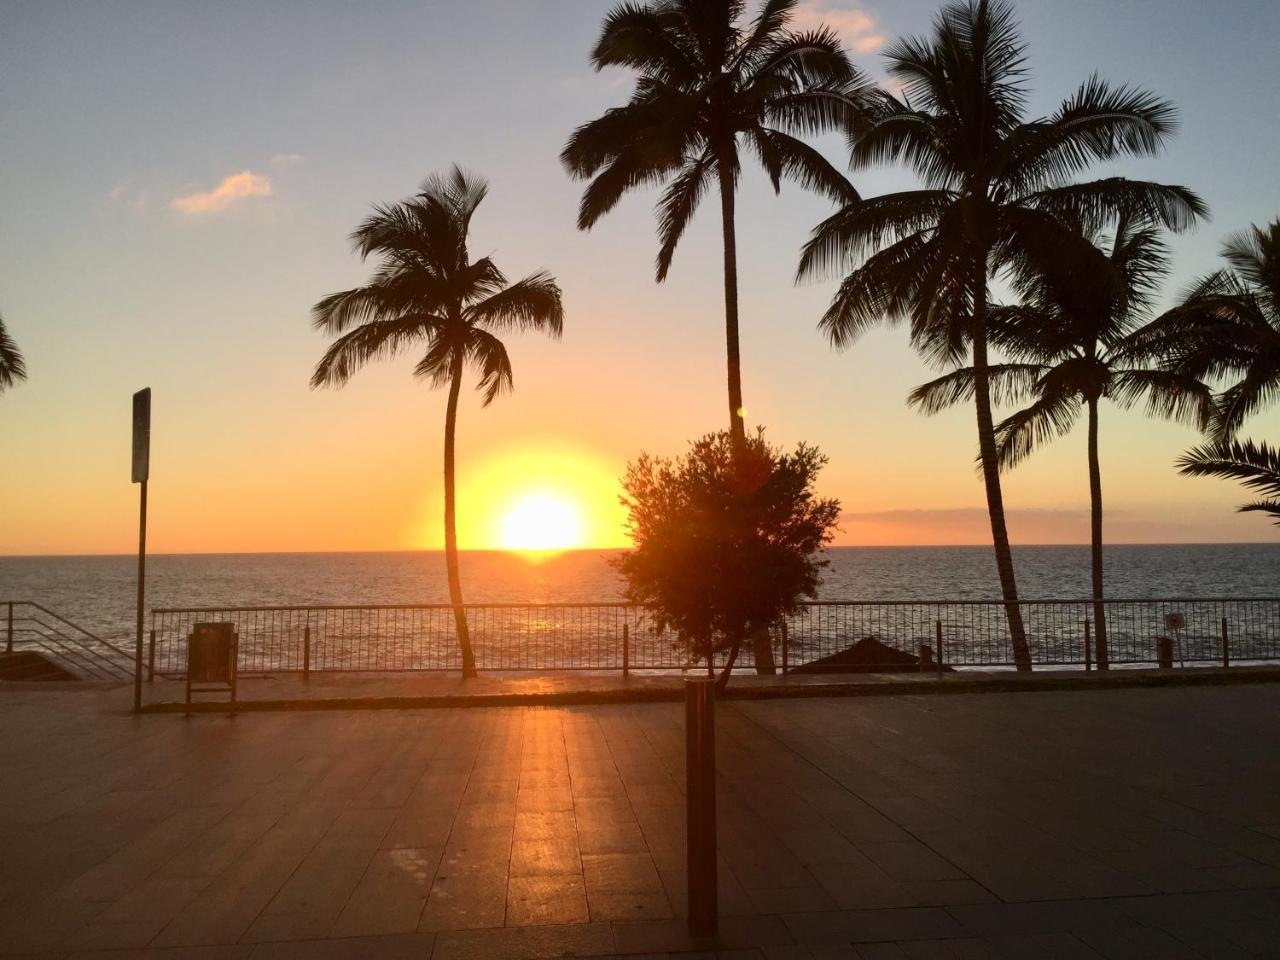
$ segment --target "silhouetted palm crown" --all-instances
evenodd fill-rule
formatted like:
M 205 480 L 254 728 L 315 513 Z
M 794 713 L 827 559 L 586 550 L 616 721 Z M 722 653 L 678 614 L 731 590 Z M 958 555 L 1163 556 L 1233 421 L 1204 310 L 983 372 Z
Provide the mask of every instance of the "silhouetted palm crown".
M 592 179 L 581 200 L 578 225 L 587 230 L 630 189 L 669 182 L 657 206 L 661 244 L 656 267 L 658 281 L 664 280 L 679 240 L 707 189 L 722 175 L 732 187 L 740 173 L 739 145 L 745 145 L 763 165 L 776 190 L 784 176 L 842 202 L 856 196 L 842 174 L 800 136 L 846 127 L 868 87 L 829 29 L 793 33 L 786 28 L 795 0 L 769 0 L 749 27 L 738 23 L 746 5 L 738 0 L 661 0 L 649 4 L 619 4 L 607 17 L 592 58 L 594 67 L 625 66 L 640 74 L 629 102 L 576 129 L 561 156 L 572 175 Z
M 1251 415 L 1280 399 L 1280 219 L 1263 228 L 1255 226 L 1226 238 L 1221 253 L 1230 266 L 1197 281 L 1180 306 L 1168 312 L 1163 322 L 1170 367 L 1193 377 L 1237 380 L 1221 394 L 1213 435 L 1220 440 L 1229 439 Z
M 24 360 L 19 349 L 6 330 L 2 317 L 0 317 L 0 392 L 11 387 L 17 382 L 26 378 L 26 369 Z
M 993 395 L 1000 403 L 1034 401 L 996 427 L 1000 465 L 1013 467 L 1045 442 L 1070 430 L 1085 403 L 1106 398 L 1125 408 L 1146 398 L 1149 413 L 1186 422 L 1203 429 L 1214 412 L 1211 390 L 1191 376 L 1162 369 L 1145 345 L 1152 299 L 1168 268 L 1167 249 L 1157 228 L 1125 216 L 1108 237 L 1080 229 L 1045 232 L 1022 255 L 1012 283 L 1022 303 L 990 309 L 991 339 L 1012 361 L 989 366 Z M 973 368 L 965 367 L 918 387 L 908 399 L 928 414 L 973 397 Z
M 901 87 L 901 97 L 883 94 L 860 128 L 852 146 L 851 165 L 855 170 L 896 160 L 910 166 L 922 180 L 923 188 L 852 202 L 817 227 L 801 258 L 800 276 L 848 272 L 821 323 L 836 346 L 844 346 L 877 321 L 911 318 L 913 343 L 936 359 L 959 359 L 976 293 L 985 296 L 986 271 L 1007 267 L 1059 217 L 1095 227 L 1125 209 L 1141 220 L 1175 229 L 1186 227 L 1205 208 L 1185 188 L 1114 178 L 1073 185 L 1070 181 L 1095 161 L 1156 152 L 1175 127 L 1173 107 L 1149 93 L 1091 78 L 1049 118 L 1025 118 L 1024 53 L 1010 4 L 983 1 L 949 5 L 936 19 L 931 38 L 903 38 L 886 50 L 889 72 Z
M 486 184 L 455 167 L 450 175 L 427 178 L 416 198 L 379 208 L 351 236 L 361 257 L 378 257 L 380 262 L 369 284 L 330 295 L 315 305 L 313 312 L 316 327 L 339 336 L 324 354 L 312 378 L 312 386 L 343 384 L 361 366 L 373 359 L 394 355 L 403 349 L 426 344 L 426 351 L 415 368 L 415 374 L 441 386 L 467 363 L 477 366 L 485 405 L 512 385 L 512 367 L 505 347 L 496 334 L 512 329 L 538 329 L 559 337 L 563 322 L 560 290 L 550 275 L 542 271 L 511 284 L 488 256 L 471 262 L 466 246 L 470 220 L 486 193 Z

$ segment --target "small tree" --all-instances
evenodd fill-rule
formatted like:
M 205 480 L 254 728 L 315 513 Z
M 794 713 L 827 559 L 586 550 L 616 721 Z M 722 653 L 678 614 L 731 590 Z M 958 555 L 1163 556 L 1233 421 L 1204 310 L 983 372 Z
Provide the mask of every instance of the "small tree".
M 826 459 L 816 448 L 801 444 L 790 454 L 769 445 L 760 430 L 735 457 L 733 437 L 727 432 L 712 433 L 693 443 L 684 458 L 664 459 L 642 454 L 627 470 L 622 501 L 629 513 L 628 526 L 635 548 L 614 561 L 627 583 L 627 599 L 651 606 L 656 629 L 673 631 L 691 652 L 702 658 L 727 649 L 729 658 L 716 686 L 723 691 L 744 638 L 756 631 L 770 629 L 805 597 L 815 597 L 824 561 L 819 552 L 832 539 L 840 510 L 838 500 L 817 498 L 812 486 Z

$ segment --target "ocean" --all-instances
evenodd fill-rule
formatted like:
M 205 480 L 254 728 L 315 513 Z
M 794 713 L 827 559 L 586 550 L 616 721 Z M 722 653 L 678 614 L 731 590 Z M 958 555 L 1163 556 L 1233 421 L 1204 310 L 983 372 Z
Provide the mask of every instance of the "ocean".
M 440 552 L 388 552 L 384 553 L 314 553 L 159 555 L 148 558 L 148 607 L 333 604 L 434 603 L 448 601 L 443 561 Z M 1280 598 L 1280 543 L 1219 545 L 1119 545 L 1106 548 L 1107 589 L 1109 598 Z M 989 547 L 846 547 L 829 549 L 820 600 L 988 600 L 1000 597 L 992 553 Z M 0 557 L 0 600 L 36 601 L 108 640 L 133 636 L 135 556 L 60 556 L 56 557 Z M 499 552 L 463 552 L 461 562 L 465 598 L 470 602 L 586 602 L 623 600 L 623 585 L 608 562 L 617 551 L 572 551 L 539 558 Z M 1017 546 L 1014 551 L 1021 596 L 1027 600 L 1087 598 L 1089 591 L 1089 552 L 1086 546 Z

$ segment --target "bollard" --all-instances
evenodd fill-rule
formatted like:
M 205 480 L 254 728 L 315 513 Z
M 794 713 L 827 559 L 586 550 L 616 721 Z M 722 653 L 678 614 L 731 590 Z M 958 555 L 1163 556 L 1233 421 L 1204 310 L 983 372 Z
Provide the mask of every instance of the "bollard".
M 622 670 L 624 679 L 629 678 L 630 647 L 629 636 L 629 624 L 624 623 L 622 627 Z
M 782 671 L 784 675 L 789 674 L 789 635 L 786 620 L 782 619 L 780 623 L 782 654 Z
M 149 638 L 148 653 L 148 682 L 154 682 L 154 669 L 156 636 L 156 631 L 154 627 L 150 630 Z
M 11 654 L 13 651 L 13 603 L 9 602 L 6 606 L 8 607 L 7 616 L 6 653 Z
M 715 682 L 706 678 L 685 680 L 686 733 L 688 925 L 689 936 L 701 938 L 716 936 L 718 928 L 717 845 L 714 718 Z
M 1084 660 L 1086 672 L 1091 672 L 1092 668 L 1092 656 L 1091 627 L 1089 619 L 1083 620 L 1084 630 Z
M 1171 670 L 1173 665 L 1173 642 L 1171 638 L 1166 636 L 1157 636 L 1158 654 L 1158 664 L 1160 669 L 1165 670 Z
M 943 645 L 942 624 L 939 618 L 935 623 L 936 657 L 936 671 L 938 680 L 942 678 L 943 668 Z
M 309 679 L 311 655 L 311 634 L 309 625 L 305 625 L 303 639 L 303 671 L 304 681 Z
M 1230 666 L 1228 623 L 1227 619 L 1224 615 L 1221 620 L 1222 665 L 1225 669 Z

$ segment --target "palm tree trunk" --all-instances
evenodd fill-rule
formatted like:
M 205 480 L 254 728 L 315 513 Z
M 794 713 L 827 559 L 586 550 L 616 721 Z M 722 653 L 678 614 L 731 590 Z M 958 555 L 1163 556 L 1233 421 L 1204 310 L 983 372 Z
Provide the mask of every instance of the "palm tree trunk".
M 456 524 L 455 436 L 458 401 L 463 371 L 462 357 L 460 353 L 454 360 L 447 403 L 444 442 L 444 495 L 445 556 L 449 590 L 462 662 L 463 679 L 476 676 L 476 665 L 470 642 L 469 631 L 462 595 L 458 559 Z
M 735 219 L 735 186 L 730 162 L 725 158 L 718 163 L 719 186 L 721 198 L 724 264 L 724 286 L 728 400 L 730 432 L 736 446 L 745 444 L 745 433 L 740 365 L 739 326 Z
M 731 436 L 736 450 L 745 446 L 745 421 L 741 386 L 735 216 L 735 187 L 730 162 L 726 159 L 718 163 L 719 185 L 721 197 L 723 238 L 728 399 Z M 767 629 L 754 631 L 751 637 L 753 656 L 757 674 L 771 675 L 776 673 L 771 642 Z
M 1005 606 L 1014 658 L 1018 671 L 1030 671 L 1031 659 L 1023 623 L 1005 517 L 991 407 L 986 326 L 987 310 L 986 256 L 980 259 L 975 272 L 972 343 L 976 409 L 980 454 L 997 568 Z
M 1103 555 L 1103 510 L 1098 449 L 1098 403 L 1096 398 L 1089 398 L 1088 403 L 1088 458 L 1091 510 L 1091 542 L 1092 594 L 1095 626 L 1097 667 L 1100 671 L 1109 669 L 1109 659 L 1104 598 Z

